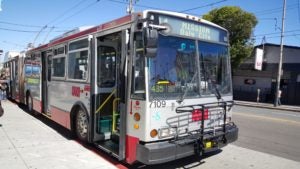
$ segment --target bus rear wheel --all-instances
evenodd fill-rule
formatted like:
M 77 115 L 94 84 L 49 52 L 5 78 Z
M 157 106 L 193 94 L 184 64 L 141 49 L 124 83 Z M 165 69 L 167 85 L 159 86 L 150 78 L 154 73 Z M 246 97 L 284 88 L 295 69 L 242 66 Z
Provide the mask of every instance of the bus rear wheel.
M 88 119 L 87 114 L 84 110 L 83 111 L 80 107 L 76 114 L 76 134 L 79 139 L 84 142 L 87 142 L 88 128 Z

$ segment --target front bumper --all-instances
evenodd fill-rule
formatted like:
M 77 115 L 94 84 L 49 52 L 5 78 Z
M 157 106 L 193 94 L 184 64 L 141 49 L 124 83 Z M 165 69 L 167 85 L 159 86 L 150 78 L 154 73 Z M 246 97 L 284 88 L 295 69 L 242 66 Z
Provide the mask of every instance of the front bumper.
M 175 141 L 168 141 L 156 143 L 152 143 L 141 145 L 143 144 L 137 144 L 137 156 L 136 156 L 138 161 L 148 165 L 155 164 L 163 163 L 171 161 L 185 157 L 190 156 L 195 154 L 195 145 L 198 140 L 192 140 L 188 138 Z M 226 133 L 220 134 L 211 135 L 209 132 L 204 135 L 204 141 L 214 141 L 214 146 L 209 150 L 204 148 L 199 151 L 206 152 L 217 149 L 223 147 L 229 143 L 236 141 L 238 137 L 238 129 L 236 125 L 232 124 L 226 126 Z

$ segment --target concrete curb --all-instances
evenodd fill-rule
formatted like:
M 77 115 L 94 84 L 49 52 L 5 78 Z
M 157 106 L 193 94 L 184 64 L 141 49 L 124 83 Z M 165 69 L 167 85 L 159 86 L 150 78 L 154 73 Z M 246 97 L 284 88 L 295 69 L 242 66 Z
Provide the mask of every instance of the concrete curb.
M 275 107 L 271 104 L 263 103 L 250 102 L 240 101 L 234 101 L 234 104 L 237 105 L 252 107 L 267 108 L 267 109 L 282 110 L 288 111 L 299 112 L 300 114 L 300 107 L 294 106 L 289 106 L 283 105 Z

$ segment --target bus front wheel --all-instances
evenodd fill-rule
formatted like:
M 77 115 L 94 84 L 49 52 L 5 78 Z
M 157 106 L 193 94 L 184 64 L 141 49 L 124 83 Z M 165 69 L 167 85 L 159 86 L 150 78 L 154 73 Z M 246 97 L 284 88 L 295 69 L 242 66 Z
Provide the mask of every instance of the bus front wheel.
M 87 142 L 88 126 L 88 119 L 87 114 L 84 110 L 83 111 L 80 107 L 76 114 L 76 134 L 79 139 L 84 142 Z

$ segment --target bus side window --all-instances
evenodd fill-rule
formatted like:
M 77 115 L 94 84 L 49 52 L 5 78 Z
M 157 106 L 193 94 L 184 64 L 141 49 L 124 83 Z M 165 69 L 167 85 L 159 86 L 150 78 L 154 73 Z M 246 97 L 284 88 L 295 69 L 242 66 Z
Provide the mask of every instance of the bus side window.
M 85 80 L 87 79 L 88 63 L 88 41 L 87 39 L 83 39 L 78 41 L 70 43 L 69 45 L 68 64 L 68 78 L 71 79 L 81 80 Z
M 55 77 L 65 77 L 65 57 L 61 57 L 57 58 L 53 58 L 52 61 L 53 67 L 52 71 L 53 69 L 52 75 Z
M 113 47 L 107 46 L 99 46 L 98 49 L 98 64 L 99 68 L 98 75 L 98 83 L 100 87 L 114 87 L 116 82 L 116 78 L 115 80 L 116 74 L 116 51 Z
M 84 80 L 88 77 L 86 76 L 87 72 L 87 67 L 88 51 L 86 50 L 83 51 L 71 53 L 69 54 L 68 63 L 68 78 L 73 79 Z

